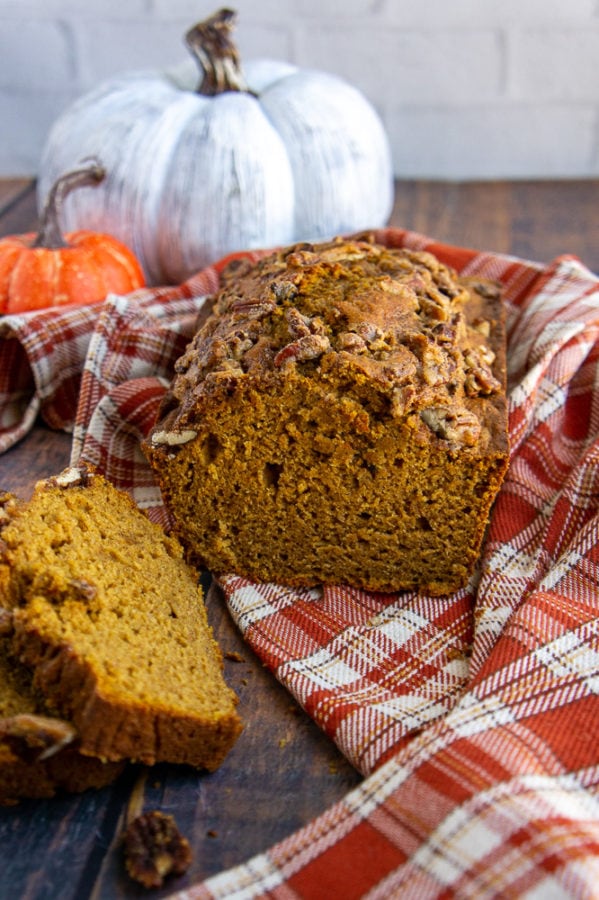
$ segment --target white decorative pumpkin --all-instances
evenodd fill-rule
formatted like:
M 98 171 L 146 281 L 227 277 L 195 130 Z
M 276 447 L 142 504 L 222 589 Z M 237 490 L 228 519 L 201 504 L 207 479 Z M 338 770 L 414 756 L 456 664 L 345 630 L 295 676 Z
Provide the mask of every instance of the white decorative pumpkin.
M 314 240 L 386 224 L 392 206 L 393 182 L 389 144 L 379 117 L 360 92 L 336 76 L 271 61 L 248 62 L 243 75 L 230 33 L 235 13 L 223 10 L 191 29 L 185 38 L 196 59 L 172 71 L 127 73 L 106 82 L 80 98 L 60 116 L 50 131 L 40 164 L 38 194 L 40 208 L 56 178 L 88 157 L 98 158 L 108 175 L 99 187 L 77 191 L 66 200 L 62 213 L 64 230 L 86 228 L 111 233 L 130 247 L 141 261 L 149 283 L 176 283 L 227 253 L 242 249 L 282 245 L 303 240 Z M 197 89 L 198 61 L 204 77 Z

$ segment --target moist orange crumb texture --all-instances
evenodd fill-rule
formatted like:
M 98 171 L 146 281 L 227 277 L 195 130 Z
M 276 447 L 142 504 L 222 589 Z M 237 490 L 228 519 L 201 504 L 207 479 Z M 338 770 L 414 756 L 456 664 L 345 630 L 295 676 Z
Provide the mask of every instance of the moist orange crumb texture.
M 340 241 L 298 246 L 278 252 L 252 267 L 242 264 L 226 275 L 211 316 L 177 364 L 175 378 L 157 424 L 144 449 L 156 473 L 179 536 L 191 557 L 218 573 L 235 572 L 260 580 L 297 584 L 345 583 L 382 591 L 421 589 L 441 595 L 464 584 L 473 571 L 494 497 L 499 489 L 508 461 L 503 311 L 498 289 L 491 282 L 459 278 L 429 253 L 387 249 L 365 241 Z
M 32 670 L 34 686 L 43 696 L 50 709 L 70 720 L 79 733 L 82 752 L 108 760 L 135 759 L 151 764 L 161 760 L 186 763 L 211 769 L 218 766 L 236 739 L 241 727 L 235 708 L 236 698 L 222 678 L 222 658 L 209 627 L 196 573 L 184 562 L 180 545 L 147 519 L 124 493 L 118 492 L 100 476 L 79 470 L 69 470 L 61 476 L 38 485 L 31 501 L 3 528 L 4 571 L 9 573 L 4 597 L 12 610 L 14 648 L 23 662 Z

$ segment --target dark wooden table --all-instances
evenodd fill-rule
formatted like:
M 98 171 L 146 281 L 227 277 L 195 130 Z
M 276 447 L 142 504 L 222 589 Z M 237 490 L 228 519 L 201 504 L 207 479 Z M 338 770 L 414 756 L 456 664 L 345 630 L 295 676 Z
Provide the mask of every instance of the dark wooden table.
M 188 874 L 151 895 L 159 897 L 243 861 L 291 833 L 343 796 L 361 778 L 242 642 L 215 589 L 210 591 L 207 600 L 211 621 L 222 649 L 241 655 L 242 661 L 226 660 L 226 677 L 239 696 L 245 731 L 219 771 L 209 775 L 171 766 L 130 767 L 116 785 L 101 791 L 47 801 L 25 802 L 16 807 L 0 809 L 0 900 L 26 898 L 114 900 L 139 897 L 144 893 L 124 875 L 120 851 L 120 836 L 127 821 L 141 810 L 158 809 L 174 814 L 180 829 L 191 842 L 195 859 Z M 399 181 L 391 223 L 459 245 L 508 253 L 546 263 L 561 253 L 574 253 L 595 272 L 599 271 L 599 181 L 455 183 Z M 58 472 L 69 460 L 70 436 L 50 431 L 40 423 L 21 443 L 0 457 L 0 487 L 27 496 L 38 478 Z M 0 236 L 34 229 L 36 216 L 34 185 L 27 180 L 0 181 Z

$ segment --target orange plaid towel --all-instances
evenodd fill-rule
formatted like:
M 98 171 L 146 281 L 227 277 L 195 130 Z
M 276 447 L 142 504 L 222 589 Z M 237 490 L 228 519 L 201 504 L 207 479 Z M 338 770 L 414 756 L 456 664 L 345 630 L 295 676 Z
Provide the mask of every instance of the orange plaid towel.
M 249 582 L 233 575 L 221 579 L 227 603 L 247 642 L 365 777 L 359 786 L 305 828 L 246 863 L 174 896 L 182 898 L 327 897 L 594 897 L 599 878 L 599 280 L 576 259 L 563 256 L 547 267 L 509 257 L 441 245 L 417 234 L 385 228 L 376 237 L 388 245 L 428 249 L 460 271 L 501 280 L 507 303 L 511 458 L 507 477 L 497 501 L 477 572 L 466 589 L 444 599 L 415 594 L 381 595 L 348 588 L 298 589 Z M 74 428 L 73 462 L 82 457 L 98 465 L 157 520 L 167 524 L 160 497 L 139 448 L 139 437 L 150 428 L 176 359 L 192 331 L 203 296 L 218 284 L 218 265 L 180 287 L 112 299 L 89 313 L 91 326 L 84 337 L 71 320 L 65 333 L 84 347 L 77 414 L 71 404 L 77 377 L 74 362 L 62 366 L 57 396 L 35 369 L 48 363 L 39 347 L 59 348 L 61 317 L 43 322 L 44 337 L 33 338 L 34 353 L 27 358 L 24 339 L 38 324 L 4 321 L 0 325 L 11 351 L 0 362 L 0 420 L 6 444 L 39 411 L 51 422 Z

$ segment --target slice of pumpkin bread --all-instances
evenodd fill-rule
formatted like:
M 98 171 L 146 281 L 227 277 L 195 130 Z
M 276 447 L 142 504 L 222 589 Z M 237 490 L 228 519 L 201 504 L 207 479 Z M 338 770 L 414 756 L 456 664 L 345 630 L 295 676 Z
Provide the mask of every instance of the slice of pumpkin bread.
M 78 735 L 73 726 L 63 720 L 48 715 L 43 702 L 33 689 L 30 672 L 10 655 L 10 618 L 0 616 L 0 626 L 6 625 L 7 633 L 0 633 L 0 805 L 11 804 L 22 798 L 50 798 L 59 791 L 78 792 L 91 788 L 100 788 L 112 782 L 120 773 L 125 765 L 121 762 L 105 763 L 92 757 L 82 755 L 78 749 Z
M 224 682 L 222 656 L 209 626 L 196 571 L 184 562 L 180 544 L 147 518 L 126 494 L 115 489 L 106 479 L 87 468 L 74 468 L 38 484 L 30 501 L 14 510 L 2 532 L 3 556 L 0 585 L 12 618 L 12 648 L 22 663 L 33 672 L 33 688 L 41 694 L 49 709 L 73 725 L 79 736 L 81 752 L 104 760 L 134 760 L 150 765 L 163 760 L 212 770 L 218 767 L 240 733 L 241 723 L 236 710 L 237 698 Z

